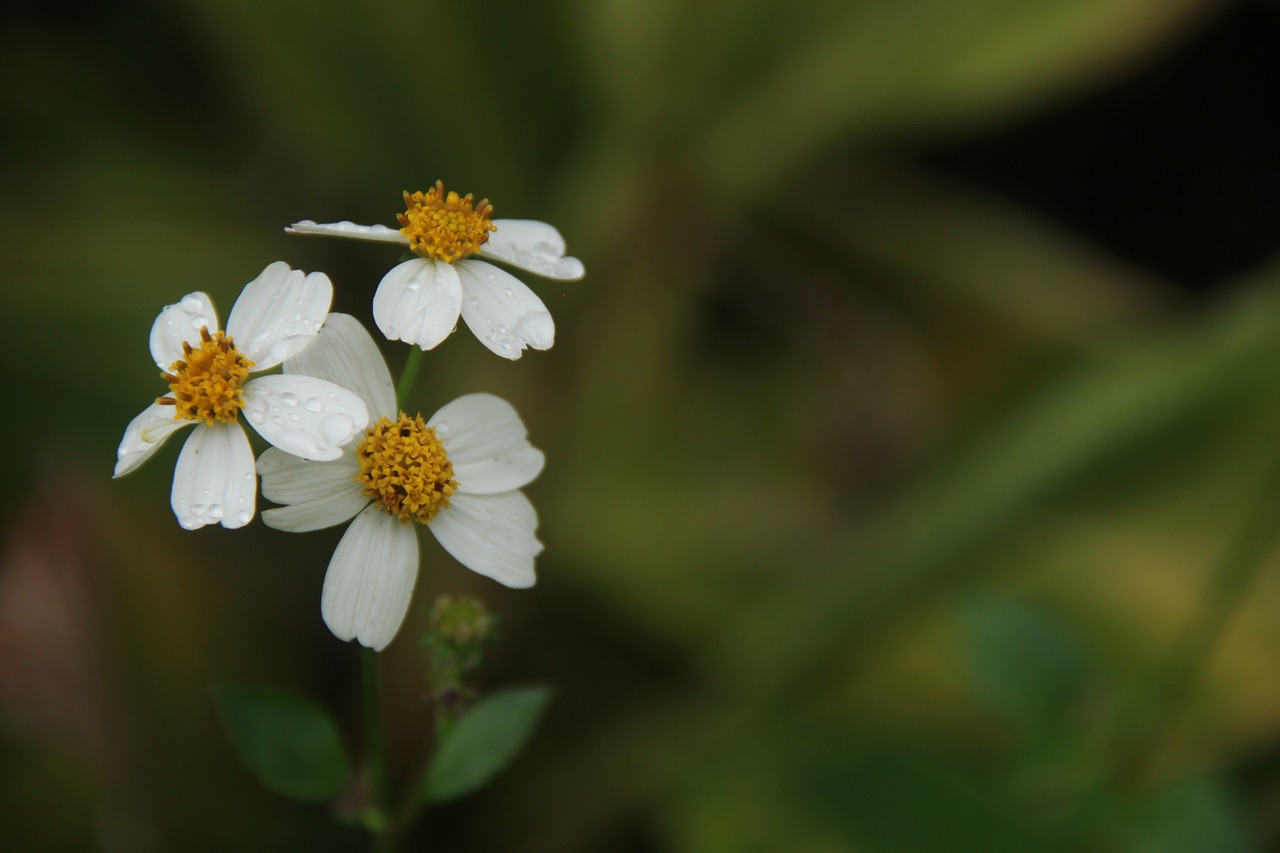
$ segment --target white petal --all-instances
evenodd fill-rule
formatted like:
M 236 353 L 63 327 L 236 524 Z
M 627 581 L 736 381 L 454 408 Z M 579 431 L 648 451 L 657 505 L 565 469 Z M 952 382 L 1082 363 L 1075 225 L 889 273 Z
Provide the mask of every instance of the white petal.
M 364 401 L 356 394 L 326 380 L 295 374 L 279 374 L 255 378 L 244 386 L 244 416 L 261 436 L 273 445 L 291 454 L 312 460 L 334 460 L 342 455 L 342 448 L 367 429 L 369 417 Z
M 530 220 L 498 219 L 493 221 L 498 230 L 491 233 L 479 252 L 481 256 L 510 264 L 542 276 L 564 280 L 574 280 L 582 278 L 586 272 L 582 263 L 577 257 L 565 257 L 566 246 L 564 239 L 554 227 L 546 223 Z
M 187 529 L 197 529 L 206 525 L 220 522 L 226 528 L 240 528 L 251 521 L 255 508 L 256 479 L 254 475 L 254 457 L 246 434 L 239 424 L 218 423 L 212 426 L 200 425 L 187 440 L 177 462 L 171 494 L 171 506 L 181 526 Z
M 361 396 L 372 416 L 394 418 L 398 415 L 395 404 L 395 388 L 384 359 L 372 337 L 357 319 L 347 314 L 331 313 L 311 345 L 285 362 L 283 368 L 285 373 L 307 375 L 330 381 Z
M 526 428 L 513 407 L 504 400 L 490 394 L 472 394 L 458 398 L 437 411 L 428 422 L 442 442 L 454 470 L 459 492 L 466 494 L 490 494 L 518 489 L 532 481 L 543 468 L 544 455 L 528 443 Z
M 261 477 L 263 497 L 281 504 L 304 504 L 310 501 L 348 492 L 360 495 L 363 489 L 354 481 L 360 472 L 354 446 L 348 446 L 337 460 L 320 462 L 304 460 L 277 448 L 269 448 L 260 455 L 257 461 L 257 473 Z M 347 518 L 355 514 L 354 510 Z
M 491 495 L 454 495 L 448 508 L 444 509 L 428 526 L 445 549 L 467 568 L 514 588 L 531 587 L 535 582 L 534 559 L 542 550 L 542 544 L 536 539 L 537 515 L 528 499 L 519 490 Z
M 399 230 L 380 225 L 360 225 L 347 221 L 325 224 L 318 224 L 310 220 L 303 220 L 292 224 L 284 229 L 288 233 L 309 236 L 326 236 L 396 243 L 408 246 L 410 241 Z
M 264 523 L 273 528 L 290 532 L 302 532 L 321 529 L 347 521 L 358 513 L 369 501 L 355 481 L 359 468 L 354 449 L 349 447 L 338 460 L 327 462 L 309 462 L 275 448 L 269 448 L 257 459 L 257 471 L 261 478 L 263 496 L 274 502 L 292 505 L 263 511 L 262 516 Z
M 416 258 L 397 265 L 383 277 L 374 296 L 373 311 L 375 322 L 387 338 L 417 345 L 424 349 L 432 349 L 446 338 L 456 326 L 462 301 L 461 286 L 456 271 L 448 263 Z
M 544 304 L 528 287 L 505 271 L 483 261 L 465 260 L 455 264 L 464 292 L 461 314 L 467 324 L 486 347 L 498 354 L 512 360 L 520 358 L 526 346 L 541 350 L 549 349 L 554 341 L 554 323 Z
M 217 314 L 208 295 L 202 292 L 194 292 L 185 296 L 177 303 L 167 306 L 162 310 L 153 324 L 150 335 L 150 350 L 156 365 L 163 371 L 168 371 L 174 362 L 185 357 L 183 342 L 199 345 L 201 328 L 207 328 L 212 333 L 219 329 Z
M 226 330 L 233 339 L 238 349 L 254 362 L 254 372 L 267 370 L 306 347 L 321 326 L 332 301 L 333 286 L 325 274 L 317 272 L 305 275 L 282 262 L 274 262 L 244 288 L 229 317 Z
M 162 446 L 166 439 L 177 430 L 192 425 L 194 421 L 174 417 L 175 409 L 172 405 L 153 404 L 132 420 L 127 427 L 117 452 L 117 460 L 113 477 L 119 477 L 137 468 Z
M 365 646 L 381 651 L 394 638 L 408 610 L 418 570 L 418 544 L 415 530 L 387 513 L 375 503 L 357 516 L 339 543 L 329 564 L 322 592 L 322 615 L 330 630 L 341 640 L 356 639 Z

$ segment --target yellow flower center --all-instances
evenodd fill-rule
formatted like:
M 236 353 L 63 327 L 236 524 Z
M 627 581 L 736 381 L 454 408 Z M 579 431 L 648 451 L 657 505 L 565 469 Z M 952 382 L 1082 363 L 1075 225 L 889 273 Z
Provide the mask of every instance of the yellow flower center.
M 201 346 L 197 349 L 183 341 L 184 359 L 177 360 L 162 377 L 169 383 L 171 396 L 157 398 L 157 403 L 175 406 L 175 418 L 199 421 L 211 426 L 217 421 L 235 422 L 244 405 L 242 387 L 254 363 L 237 350 L 232 339 L 220 330 L 211 335 L 206 327 L 201 327 Z
M 396 422 L 384 417 L 367 430 L 366 437 L 357 448 L 357 457 L 360 468 L 356 481 L 362 484 L 364 493 L 406 524 L 413 520 L 428 524 L 442 509 L 447 508 L 459 484 L 453 478 L 453 467 L 434 429 L 426 426 L 421 416 L 411 418 L 402 412 Z
M 426 192 L 403 193 L 407 211 L 397 217 L 402 226 L 400 232 L 409 239 L 411 250 L 422 257 L 452 263 L 474 254 L 488 239 L 489 233 L 498 229 L 489 219 L 493 209 L 487 199 L 473 206 L 473 194 L 461 197 L 454 191 L 446 192 L 442 181 L 437 181 L 434 187 Z

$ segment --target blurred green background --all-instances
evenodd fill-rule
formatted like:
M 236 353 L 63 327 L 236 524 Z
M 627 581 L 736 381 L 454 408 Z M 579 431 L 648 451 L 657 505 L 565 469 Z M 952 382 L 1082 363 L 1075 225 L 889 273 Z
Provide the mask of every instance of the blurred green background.
M 534 591 L 509 591 L 461 569 L 427 537 L 412 617 L 384 657 L 394 772 L 405 778 L 421 758 L 425 713 L 420 636 L 429 603 L 440 593 L 478 593 L 504 618 L 504 639 L 480 674 L 483 686 L 550 682 L 557 700 L 529 751 L 486 792 L 430 813 L 406 849 L 502 851 L 1238 851 L 1280 848 L 1280 258 L 1275 81 L 1280 4 L 1193 0 L 615 0 L 469 4 L 124 0 L 11 10 L 3 32 L 0 349 L 8 471 L 0 507 L 0 850 L 365 850 L 362 833 L 268 793 L 237 764 L 219 729 L 209 688 L 221 683 L 278 684 L 322 700 L 359 744 L 358 652 L 331 637 L 318 616 L 322 573 L 341 529 L 298 537 L 266 529 L 180 531 L 167 505 L 177 441 L 129 479 L 110 481 L 115 448 L 127 422 L 161 390 L 145 341 L 157 310 L 193 289 L 211 293 L 224 318 L 241 287 L 274 259 L 332 276 L 340 309 L 369 321 L 372 291 L 397 254 L 386 246 L 286 237 L 281 227 L 300 218 L 394 224 L 402 192 L 435 182 L 491 199 L 499 216 L 554 222 L 589 270 L 584 283 L 530 281 L 558 320 L 556 347 L 507 364 L 462 330 L 425 359 L 414 400 L 426 414 L 461 393 L 490 390 L 514 402 L 550 463 L 531 489 L 546 546 Z

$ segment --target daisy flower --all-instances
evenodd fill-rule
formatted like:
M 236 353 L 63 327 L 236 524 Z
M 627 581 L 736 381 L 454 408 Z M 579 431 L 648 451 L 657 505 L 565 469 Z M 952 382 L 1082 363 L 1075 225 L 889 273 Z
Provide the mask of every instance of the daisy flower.
M 352 519 L 328 565 L 322 593 L 322 615 L 331 632 L 344 641 L 353 639 L 381 651 L 395 636 L 407 612 L 418 572 L 419 556 L 416 524 L 426 525 L 445 549 L 466 567 L 512 588 L 526 588 L 535 583 L 534 560 L 543 547 L 536 537 L 537 515 L 520 488 L 532 481 L 544 466 L 543 454 L 529 444 L 524 425 L 510 404 L 490 394 L 472 394 L 455 399 L 426 420 L 397 409 L 391 377 L 374 341 L 358 321 L 346 314 L 330 314 L 314 345 L 283 364 L 287 376 L 295 371 L 327 379 L 360 393 L 376 422 L 335 461 L 309 462 L 271 448 L 257 460 L 263 496 L 284 506 L 263 511 L 264 524 L 284 531 L 303 532 L 329 527 Z
M 305 219 L 286 228 L 289 233 L 333 236 L 395 243 L 407 246 L 419 257 L 398 264 L 382 278 L 374 297 L 373 312 L 377 326 L 387 337 L 432 350 L 455 329 L 459 315 L 488 349 L 508 359 L 519 359 L 527 346 L 541 351 L 553 346 L 555 326 L 543 302 L 516 277 L 486 261 L 498 261 L 551 279 L 574 280 L 584 277 L 584 265 L 575 257 L 565 257 L 565 240 L 552 225 L 532 220 L 489 219 L 493 208 L 486 199 L 475 205 L 471 193 L 461 198 L 438 181 L 428 192 L 403 193 L 407 212 L 398 215 L 400 230 L 380 225 L 365 226 L 346 222 L 319 224 Z
M 175 431 L 195 425 L 177 460 L 170 504 L 182 527 L 193 530 L 215 522 L 232 529 L 247 525 L 254 515 L 256 483 L 253 451 L 239 418 L 241 413 L 266 441 L 286 452 L 317 461 L 333 459 L 368 425 L 368 412 L 361 397 L 331 382 L 301 374 L 273 375 L 250 379 L 249 375 L 275 366 L 306 348 L 319 330 L 332 300 L 332 284 L 323 273 L 304 274 L 276 261 L 243 288 L 223 332 L 210 298 L 203 292 L 191 293 L 161 311 L 150 332 L 150 351 L 170 390 L 130 422 L 118 449 L 114 477 L 119 477 L 141 466 Z

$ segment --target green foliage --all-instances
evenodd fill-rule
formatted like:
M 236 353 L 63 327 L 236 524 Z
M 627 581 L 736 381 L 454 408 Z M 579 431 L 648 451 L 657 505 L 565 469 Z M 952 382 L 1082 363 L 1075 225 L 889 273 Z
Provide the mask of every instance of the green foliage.
M 456 721 L 432 758 L 423 776 L 421 795 L 426 802 L 441 802 L 463 796 L 482 787 L 514 760 L 536 728 L 553 694 L 548 687 L 509 688 L 492 694 L 475 704 L 466 714 Z
M 335 724 L 326 712 L 308 699 L 282 690 L 261 687 L 223 686 L 213 691 L 228 739 L 243 764 L 271 791 L 296 800 L 314 802 L 331 800 L 342 791 L 350 776 L 350 767 Z

